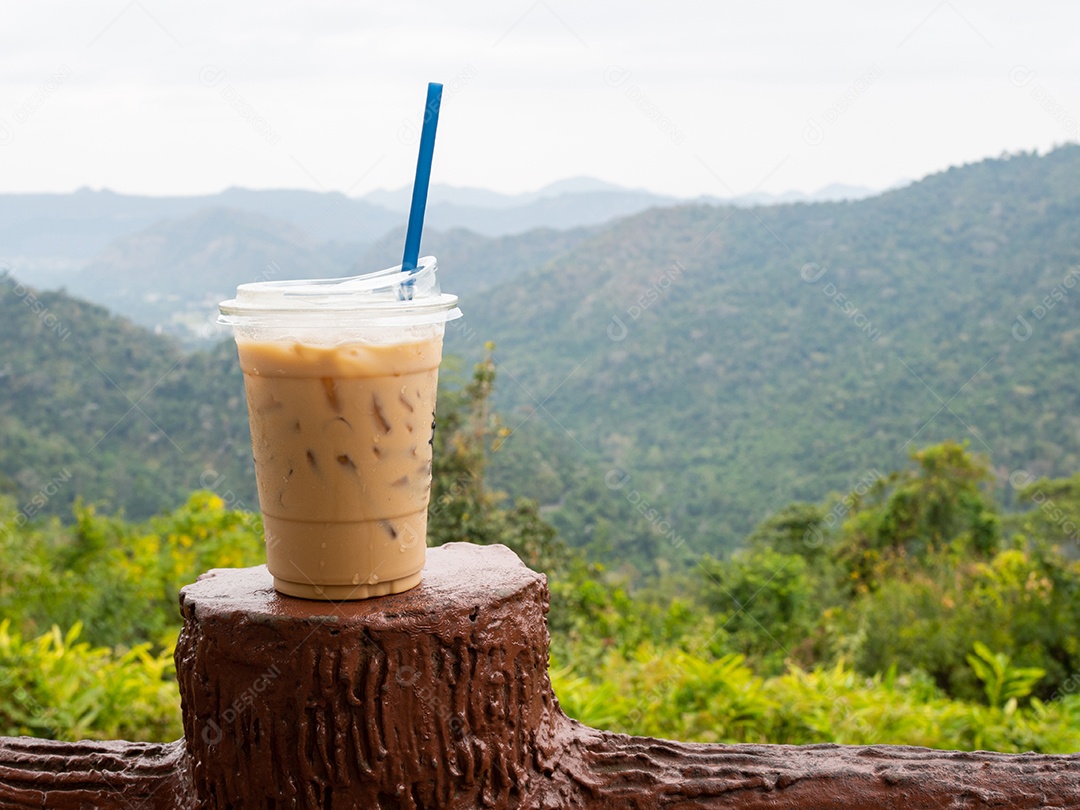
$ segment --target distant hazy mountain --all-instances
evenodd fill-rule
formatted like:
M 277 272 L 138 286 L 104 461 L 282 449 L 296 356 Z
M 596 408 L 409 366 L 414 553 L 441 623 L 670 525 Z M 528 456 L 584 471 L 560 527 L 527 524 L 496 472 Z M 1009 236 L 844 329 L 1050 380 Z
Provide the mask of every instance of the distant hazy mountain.
M 747 201 L 756 204 L 769 205 L 800 202 L 829 202 L 865 199 L 881 192 L 864 186 L 856 186 L 840 184 L 831 184 L 814 192 L 808 193 L 793 191 L 777 194 L 757 193 L 748 197 Z
M 187 347 L 206 346 L 228 334 L 214 325 L 219 301 L 232 296 L 238 284 L 258 279 L 334 277 L 368 272 L 400 264 L 405 227 L 395 228 L 371 243 L 319 243 L 291 223 L 236 209 L 210 208 L 178 220 L 166 220 L 115 240 L 83 267 L 67 271 L 64 285 L 69 292 L 102 306 L 156 332 L 171 334 Z M 422 250 L 439 258 L 444 289 L 463 296 L 502 283 L 572 251 L 590 235 L 591 229 L 540 230 L 492 239 L 460 228 L 449 231 L 425 230 Z
M 632 190 L 594 178 L 586 177 L 574 177 L 552 183 L 536 191 L 509 195 L 483 189 L 435 184 L 429 190 L 428 205 L 442 204 L 473 208 L 503 208 L 524 206 L 543 198 L 556 197 L 568 194 L 580 194 L 601 192 L 648 193 L 641 190 Z M 365 200 L 395 211 L 408 212 L 411 202 L 411 185 L 394 190 L 377 190 L 364 196 Z M 659 199 L 672 199 L 655 195 Z
M 214 195 L 146 197 L 83 189 L 72 194 L 0 195 L 0 268 L 39 288 L 63 288 L 124 315 L 149 328 L 175 335 L 187 346 L 204 345 L 222 334 L 212 326 L 217 301 L 230 295 L 236 284 L 259 277 L 304 277 L 354 274 L 399 263 L 411 188 L 375 192 L 357 200 L 340 194 L 290 190 L 252 190 L 233 188 Z M 566 253 L 588 238 L 589 228 L 654 207 L 669 207 L 681 202 L 672 197 L 621 187 L 590 177 L 575 177 L 527 193 L 507 195 L 480 189 L 434 185 L 430 194 L 423 249 L 440 257 L 447 289 L 468 293 L 498 284 Z M 871 191 L 847 186 L 831 186 L 809 196 L 824 199 L 854 199 Z M 760 194 L 739 202 L 746 205 L 810 197 L 794 194 L 772 196 Z
M 146 197 L 83 189 L 71 194 L 0 194 L 0 259 L 21 278 L 40 287 L 58 287 L 69 283 L 73 270 L 86 263 L 116 240 L 156 224 L 188 218 L 203 210 L 228 208 L 284 221 L 314 242 L 371 242 L 403 221 L 399 214 L 361 200 L 352 199 L 340 194 L 303 191 L 256 191 L 232 188 L 218 194 L 186 197 Z
M 736 198 L 724 198 L 711 196 L 698 198 L 693 202 L 706 203 L 716 205 L 761 206 L 795 203 L 833 202 L 865 199 L 877 195 L 883 192 L 864 186 L 856 186 L 841 184 L 831 184 L 811 193 L 792 190 L 777 194 L 765 192 L 755 192 Z
M 556 197 L 542 197 L 524 205 L 504 208 L 479 208 L 458 206 L 446 203 L 429 205 L 425 223 L 437 229 L 464 228 L 492 237 L 519 233 L 539 227 L 561 229 L 600 224 L 654 207 L 672 205 L 676 200 L 642 192 L 617 191 L 613 192 L 600 191 L 560 195 Z
M 252 190 L 233 188 L 214 195 L 149 197 L 83 189 L 71 194 L 0 194 L 0 263 L 26 282 L 45 288 L 72 285 L 75 271 L 94 260 L 113 243 L 150 227 L 181 221 L 207 210 L 230 209 L 287 223 L 309 242 L 320 245 L 326 256 L 346 266 L 356 259 L 355 245 L 373 244 L 391 230 L 404 228 L 412 188 L 374 193 L 364 198 L 350 198 L 341 194 L 291 190 Z M 558 182 L 536 192 L 510 196 L 484 190 L 435 186 L 432 191 L 426 221 L 427 231 L 466 228 L 484 236 L 499 237 L 542 228 L 566 229 L 598 224 L 655 206 L 673 204 L 676 199 L 622 188 L 586 177 Z
M 405 227 L 412 187 L 375 192 L 361 198 L 299 190 L 253 190 L 232 188 L 214 195 L 149 197 L 83 189 L 71 194 L 0 194 L 0 262 L 27 282 L 43 288 L 70 285 L 74 273 L 116 241 L 154 225 L 182 220 L 209 209 L 233 209 L 288 223 L 309 241 L 321 245 L 326 255 L 341 265 L 355 260 L 355 245 L 373 244 L 392 229 Z M 569 229 L 597 225 L 651 208 L 686 203 L 674 197 L 619 186 L 593 178 L 579 177 L 558 181 L 533 192 L 506 195 L 486 190 L 435 185 L 430 192 L 426 221 L 427 230 L 449 231 L 462 228 L 493 238 L 523 233 L 540 228 Z M 781 195 L 755 194 L 734 202 L 740 205 L 763 205 L 779 202 L 857 199 L 874 193 L 869 189 L 847 186 L 831 186 L 809 195 L 793 192 Z M 699 202 L 726 204 L 724 200 L 703 197 Z
M 342 267 L 303 231 L 287 222 L 244 211 L 212 207 L 178 220 L 167 220 L 116 240 L 79 271 L 71 274 L 65 285 L 70 292 L 115 311 L 154 331 L 171 333 L 183 338 L 219 338 L 219 331 L 210 327 L 219 301 L 231 296 L 238 284 L 257 279 L 328 277 L 341 274 Z
M 435 184 L 429 191 L 428 204 L 465 208 L 520 208 L 544 199 L 560 197 L 564 195 L 617 194 L 633 195 L 639 198 L 650 197 L 656 206 L 677 204 L 691 201 L 640 189 L 631 189 L 594 178 L 581 176 L 554 182 L 536 191 L 517 194 L 503 194 L 483 189 Z M 841 184 L 831 184 L 813 192 L 790 191 L 778 194 L 757 192 L 738 198 L 705 197 L 695 198 L 694 202 L 764 205 L 795 202 L 823 202 L 866 198 L 881 192 L 870 187 Z M 365 195 L 362 199 L 391 210 L 407 213 L 411 202 L 411 186 L 392 190 L 378 190 Z
M 590 177 L 576 177 L 550 184 L 534 192 L 506 195 L 486 190 L 439 185 L 433 186 L 429 194 L 426 221 L 433 227 L 444 229 L 463 227 L 491 237 L 518 232 L 534 227 L 566 228 L 598 224 L 651 208 L 685 204 L 688 200 L 637 189 L 629 189 Z M 863 199 L 880 193 L 868 187 L 832 184 L 812 193 L 793 191 L 777 194 L 758 192 L 738 198 L 701 197 L 693 201 L 710 204 L 765 205 L 798 202 L 821 202 Z M 393 210 L 407 212 L 411 202 L 411 187 L 391 191 L 381 190 L 366 195 L 363 199 Z
M 508 195 L 481 189 L 436 185 L 430 189 L 425 219 L 425 226 L 445 231 L 461 227 L 491 238 L 519 233 L 539 228 L 567 229 L 599 224 L 653 207 L 672 205 L 681 202 L 676 198 L 641 190 L 625 188 L 593 178 L 577 177 L 550 184 L 536 191 L 513 195 Z M 394 190 L 379 190 L 366 195 L 363 199 L 406 215 L 411 201 L 411 186 Z

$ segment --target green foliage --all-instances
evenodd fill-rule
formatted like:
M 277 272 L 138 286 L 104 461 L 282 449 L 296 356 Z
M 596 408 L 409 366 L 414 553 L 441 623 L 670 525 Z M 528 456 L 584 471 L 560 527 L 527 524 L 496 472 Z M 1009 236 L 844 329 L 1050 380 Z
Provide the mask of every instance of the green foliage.
M 1080 448 L 1070 420 L 1077 391 L 1069 374 L 1080 346 L 1070 320 L 1080 233 L 1075 227 L 1080 147 L 968 166 L 865 202 L 743 210 L 698 206 L 652 211 L 560 243 L 547 234 L 531 238 L 536 263 L 557 260 L 474 299 L 469 329 L 448 335 L 450 349 L 477 331 L 500 337 L 500 364 L 487 346 L 467 379 L 445 375 L 440 398 L 429 541 L 505 543 L 550 577 L 553 681 L 567 710 L 589 723 L 631 732 L 713 741 L 903 743 L 1006 750 L 1072 751 L 1078 748 L 1080 648 Z M 177 704 L 170 654 L 177 624 L 176 591 L 208 567 L 258 563 L 263 557 L 240 375 L 231 342 L 194 354 L 59 292 L 30 297 L 6 277 L 0 287 L 0 377 L 0 668 L 0 732 L 63 736 L 176 737 Z M 1009 327 L 1056 289 L 1061 298 L 1030 320 L 1031 334 L 1010 342 Z M 500 389 L 509 430 L 494 409 L 496 367 L 515 380 Z M 973 435 L 993 449 L 995 468 L 958 441 Z M 509 266 L 486 246 L 470 243 L 495 276 Z M 884 338 L 878 341 L 843 311 L 838 293 Z M 915 438 L 927 444 L 906 467 L 900 447 Z M 814 283 L 799 272 L 804 259 L 825 270 Z M 619 316 L 626 335 L 610 332 Z
M 967 660 L 984 687 L 988 703 L 991 707 L 1002 708 L 1008 707 L 1014 711 L 1018 700 L 1029 696 L 1037 682 L 1045 675 L 1045 671 L 1036 667 L 1018 668 L 1012 666 L 1009 656 L 1002 653 L 992 653 L 988 647 L 977 640 L 974 644 L 974 654 L 967 655 Z
M 628 591 L 625 581 L 581 583 L 569 628 L 553 623 L 554 683 L 562 704 L 576 718 L 620 731 L 703 741 L 798 743 L 901 743 L 950 748 L 1069 752 L 1080 744 L 1080 697 L 1073 693 L 1080 661 L 1074 635 L 1080 566 L 1064 557 L 1058 546 L 1007 529 L 1018 525 L 1031 530 L 1049 518 L 1061 531 L 1059 512 L 1009 516 L 1005 521 L 986 487 L 986 463 L 961 445 L 946 443 L 912 453 L 913 464 L 819 505 L 791 504 L 752 532 L 745 550 L 722 559 L 702 558 L 695 588 L 671 576 L 657 589 Z M 1061 514 L 1080 509 L 1071 489 L 1041 481 L 1042 489 L 1055 492 Z M 683 613 L 672 636 L 664 636 L 663 605 L 678 606 Z
M 195 492 L 182 508 L 137 525 L 77 504 L 72 525 L 66 527 L 55 521 L 27 524 L 9 501 L 0 500 L 0 633 L 0 735 L 26 734 L 61 739 L 97 738 L 165 741 L 181 735 L 177 686 L 172 655 L 179 624 L 178 589 L 211 567 L 252 565 L 264 561 L 259 517 L 227 508 L 221 498 L 209 492 Z
M 1075 480 L 1022 482 L 1020 498 L 1034 509 L 1004 517 L 989 490 L 986 462 L 953 441 L 916 451 L 909 467 L 863 481 L 851 492 L 782 508 L 752 532 L 744 549 L 722 557 L 702 556 L 693 570 L 662 560 L 647 579 L 632 565 L 610 569 L 565 546 L 533 502 L 511 499 L 488 484 L 486 470 L 508 432 L 490 406 L 496 367 L 490 349 L 467 380 L 452 381 L 441 400 L 429 528 L 431 545 L 458 540 L 506 544 L 550 577 L 552 680 L 564 709 L 586 723 L 624 732 L 713 742 L 900 743 L 968 749 L 1071 751 L 1080 746 L 1080 695 L 1075 694 L 1080 644 L 1070 630 L 1080 622 L 1080 564 L 1071 558 L 1069 515 L 1080 515 L 1080 487 Z M 178 703 L 171 657 L 177 626 L 177 590 L 209 567 L 253 565 L 263 560 L 260 519 L 217 494 L 195 492 L 181 509 L 136 523 L 77 502 L 69 527 L 54 519 L 29 521 L 9 496 L 0 503 L 0 732 L 45 736 L 168 739 L 179 734 Z M 663 522 L 630 479 L 600 478 L 600 486 L 621 496 L 650 527 Z
M 1049 705 L 1033 700 L 1029 708 L 1018 707 L 1014 700 L 1003 706 L 987 706 L 948 699 L 918 670 L 902 676 L 893 671 L 867 678 L 843 663 L 806 670 L 793 666 L 784 674 L 766 679 L 755 674 L 737 654 L 716 658 L 644 647 L 631 657 L 612 654 L 595 680 L 576 677 L 566 668 L 552 672 L 552 681 L 563 709 L 582 722 L 621 732 L 703 742 L 803 744 L 830 742 L 859 745 L 897 743 L 966 750 L 1073 752 L 1080 746 L 1080 700 L 1073 696 Z
M 877 480 L 867 495 L 855 497 L 852 512 L 844 529 L 844 540 L 835 550 L 851 587 L 864 591 L 876 587 L 881 577 L 909 564 L 922 565 L 932 557 L 946 551 L 962 555 L 968 552 L 984 556 L 996 550 L 1001 540 L 1000 522 L 993 503 L 982 487 L 991 478 L 987 463 L 967 452 L 967 445 L 949 441 L 913 453 L 916 469 L 896 472 Z
M 157 642 L 179 625 L 178 590 L 211 567 L 253 565 L 265 561 L 260 520 L 256 515 L 227 508 L 221 498 L 209 492 L 195 492 L 182 508 L 140 524 L 129 523 L 116 516 L 102 516 L 92 507 L 75 505 L 73 526 L 63 526 L 56 520 L 38 525 L 23 524 L 10 503 L 0 502 L 0 558 L 11 563 L 0 567 L 0 616 L 17 618 L 19 631 L 35 635 L 55 623 L 65 628 L 82 621 L 89 643 L 105 645 L 133 645 L 147 640 Z
M 1017 500 L 1027 511 L 1009 517 L 1009 525 L 1016 531 L 1030 537 L 1038 538 L 1042 544 L 1060 549 L 1063 554 L 1074 559 L 1080 556 L 1080 473 L 1061 479 L 1036 479 L 1019 470 L 1010 477 L 1010 481 L 1017 490 Z
M 1045 529 L 1045 513 L 1009 516 L 1005 521 L 986 489 L 987 464 L 958 444 L 947 443 L 914 453 L 915 467 L 881 478 L 865 495 L 850 498 L 851 509 L 842 528 L 827 541 L 848 595 L 825 602 L 830 617 L 823 624 L 836 654 L 846 654 L 863 673 L 881 672 L 895 662 L 925 670 L 948 694 L 970 700 L 985 699 L 985 691 L 965 655 L 975 641 L 1018 662 L 1018 666 L 1043 670 L 1044 677 L 1035 688 L 1041 698 L 1055 693 L 1080 667 L 1080 645 L 1066 629 L 1077 621 L 1080 595 L 1080 567 L 1066 556 L 1061 544 L 1015 531 L 1016 526 L 1035 531 Z M 1058 511 L 1080 508 L 1080 498 L 1070 497 L 1071 489 L 1056 487 Z
M 20 522 L 44 515 L 67 517 L 78 498 L 89 504 L 106 504 L 140 521 L 182 505 L 191 491 L 201 487 L 206 470 L 219 470 L 224 482 L 246 502 L 254 505 L 254 483 L 242 383 L 234 347 L 224 344 L 209 352 L 185 356 L 172 342 L 94 306 L 57 292 L 36 293 L 0 275 L 0 354 L 3 358 L 4 397 L 0 397 L 0 474 L 13 481 Z
M 822 507 L 816 504 L 800 503 L 793 503 L 768 516 L 748 537 L 746 543 L 751 549 L 766 549 L 789 555 L 798 555 L 820 564 L 823 548 L 824 535 L 827 530 L 826 515 Z
M 456 387 L 447 387 L 439 393 L 439 411 L 434 447 L 432 491 L 429 507 L 428 546 L 436 546 L 455 541 L 485 544 L 502 543 L 514 550 L 529 566 L 544 571 L 554 570 L 568 561 L 568 551 L 556 538 L 556 531 L 541 519 L 537 502 L 522 498 L 512 502 L 505 493 L 490 490 L 484 485 L 488 457 L 509 433 L 497 415 L 491 412 L 490 400 L 496 376 L 493 344 L 487 343 L 485 356 L 475 367 L 471 379 Z
M 702 560 L 702 602 L 720 625 L 718 648 L 737 651 L 755 660 L 762 671 L 781 672 L 785 661 L 813 630 L 821 604 L 814 582 L 809 575 L 807 561 L 800 555 L 778 553 L 765 547 L 746 552 L 737 552 L 726 562 L 719 562 L 707 557 Z
M 83 625 L 77 621 L 64 635 L 56 625 L 38 638 L 24 640 L 19 633 L 11 631 L 9 618 L 0 622 L 0 696 L 0 736 L 26 735 L 56 739 L 85 739 L 174 740 L 183 734 L 179 721 L 172 644 L 154 654 L 149 643 L 140 644 L 122 653 L 78 641 Z

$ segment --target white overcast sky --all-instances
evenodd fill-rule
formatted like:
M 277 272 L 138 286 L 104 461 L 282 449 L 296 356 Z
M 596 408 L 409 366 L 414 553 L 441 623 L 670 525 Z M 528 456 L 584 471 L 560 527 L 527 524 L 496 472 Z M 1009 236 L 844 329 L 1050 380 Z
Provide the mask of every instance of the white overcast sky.
M 446 84 L 432 181 L 518 193 L 578 174 L 679 196 L 815 190 L 832 182 L 880 187 L 1007 151 L 1047 149 L 1080 136 L 1080 2 L 951 0 L 892 2 L 588 2 L 561 0 L 322 2 L 116 0 L 112 2 L 5 0 L 0 8 L 0 192 L 69 191 L 85 186 L 131 193 L 180 194 L 213 192 L 229 187 L 330 189 L 353 195 L 410 185 L 427 80 Z

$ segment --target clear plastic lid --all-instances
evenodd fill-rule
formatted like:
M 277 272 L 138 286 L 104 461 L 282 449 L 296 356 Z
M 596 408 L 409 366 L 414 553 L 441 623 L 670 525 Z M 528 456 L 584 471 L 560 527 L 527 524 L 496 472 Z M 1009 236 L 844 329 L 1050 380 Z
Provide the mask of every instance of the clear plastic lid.
M 437 265 L 435 256 L 420 258 L 417 269 L 403 273 L 400 265 L 372 273 L 348 278 L 270 281 L 243 284 L 238 287 L 236 297 L 220 303 L 218 323 L 234 326 L 256 326 L 280 324 L 323 326 L 376 320 L 385 325 L 409 325 L 446 322 L 461 317 L 457 296 L 441 293 L 436 275 Z

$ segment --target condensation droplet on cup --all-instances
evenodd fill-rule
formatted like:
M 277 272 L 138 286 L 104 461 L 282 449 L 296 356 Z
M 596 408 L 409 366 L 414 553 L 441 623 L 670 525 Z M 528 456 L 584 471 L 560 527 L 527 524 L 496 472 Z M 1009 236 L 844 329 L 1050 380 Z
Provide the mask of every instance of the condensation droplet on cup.
M 399 546 L 399 550 L 402 554 L 403 553 L 407 551 L 407 547 L 404 543 Z
M 323 542 L 322 544 L 321 542 L 321 548 L 325 549 L 327 547 L 327 543 Z
M 377 574 L 372 574 L 370 578 L 370 583 L 375 584 L 373 583 L 377 583 L 379 578 Z
M 360 584 L 361 577 L 358 573 L 353 576 L 351 581 L 353 585 L 357 585 Z

